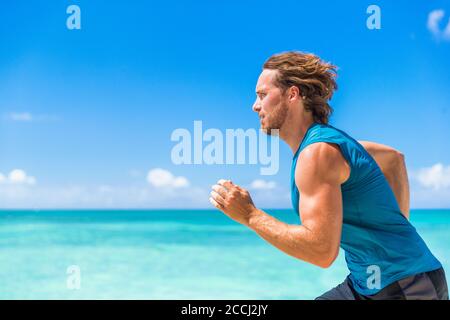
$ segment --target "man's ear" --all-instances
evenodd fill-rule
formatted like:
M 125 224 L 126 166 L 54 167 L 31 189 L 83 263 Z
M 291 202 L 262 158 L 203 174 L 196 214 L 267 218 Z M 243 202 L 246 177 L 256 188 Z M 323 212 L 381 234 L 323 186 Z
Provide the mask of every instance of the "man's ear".
M 298 87 L 296 86 L 291 86 L 289 89 L 289 100 L 293 100 L 301 98 L 300 97 L 300 91 Z

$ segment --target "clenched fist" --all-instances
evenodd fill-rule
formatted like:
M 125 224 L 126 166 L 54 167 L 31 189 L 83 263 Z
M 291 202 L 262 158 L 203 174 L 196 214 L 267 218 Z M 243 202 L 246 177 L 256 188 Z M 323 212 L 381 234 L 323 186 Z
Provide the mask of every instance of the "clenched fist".
M 212 187 L 211 196 L 209 199 L 212 204 L 232 219 L 244 225 L 248 226 L 250 217 L 253 215 L 257 214 L 257 210 L 248 191 L 234 184 L 229 180 L 225 180 L 221 179 Z

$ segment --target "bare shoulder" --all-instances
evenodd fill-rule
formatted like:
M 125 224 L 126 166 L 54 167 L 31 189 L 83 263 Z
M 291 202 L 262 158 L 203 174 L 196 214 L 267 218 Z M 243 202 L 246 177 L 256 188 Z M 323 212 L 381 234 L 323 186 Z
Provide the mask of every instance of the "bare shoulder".
M 341 184 L 345 182 L 350 175 L 350 167 L 343 155 L 338 145 L 324 142 L 318 142 L 307 146 L 299 155 L 295 172 L 295 179 L 297 186 L 321 183 L 333 183 Z

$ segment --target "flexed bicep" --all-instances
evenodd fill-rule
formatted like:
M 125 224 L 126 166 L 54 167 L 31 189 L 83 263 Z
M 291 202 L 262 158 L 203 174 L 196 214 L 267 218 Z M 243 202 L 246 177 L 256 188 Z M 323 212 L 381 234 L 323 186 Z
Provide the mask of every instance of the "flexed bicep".
M 318 250 L 318 254 L 322 255 L 324 260 L 324 265 L 329 265 L 334 261 L 338 254 L 342 230 L 343 210 L 341 187 L 342 183 L 348 175 L 347 169 L 347 164 L 338 147 L 325 143 L 318 143 L 305 148 L 299 157 L 299 161 L 300 165 L 297 165 L 295 175 L 296 181 L 301 197 L 299 208 L 302 225 L 311 231 L 311 236 L 316 243 Z

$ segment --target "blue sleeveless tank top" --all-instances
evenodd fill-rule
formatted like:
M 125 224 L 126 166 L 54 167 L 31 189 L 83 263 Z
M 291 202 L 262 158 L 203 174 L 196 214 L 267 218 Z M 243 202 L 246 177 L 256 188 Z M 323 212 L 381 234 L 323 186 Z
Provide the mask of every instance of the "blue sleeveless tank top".
M 363 295 L 371 295 L 375 294 L 388 285 L 398 280 L 412 275 L 437 269 L 441 267 L 440 263 L 433 255 L 415 229 L 401 213 L 394 194 L 377 163 L 366 151 L 363 146 L 344 132 L 326 124 L 313 123 L 309 128 L 293 158 L 291 173 L 291 191 L 292 205 L 298 214 L 301 197 L 295 183 L 295 171 L 298 157 L 302 150 L 313 143 L 323 142 L 336 144 L 351 168 L 350 178 L 341 186 L 343 205 L 343 226 L 340 246 L 345 252 L 345 259 L 350 273 L 349 277 L 356 291 Z M 379 276 L 378 283 L 374 277 Z

